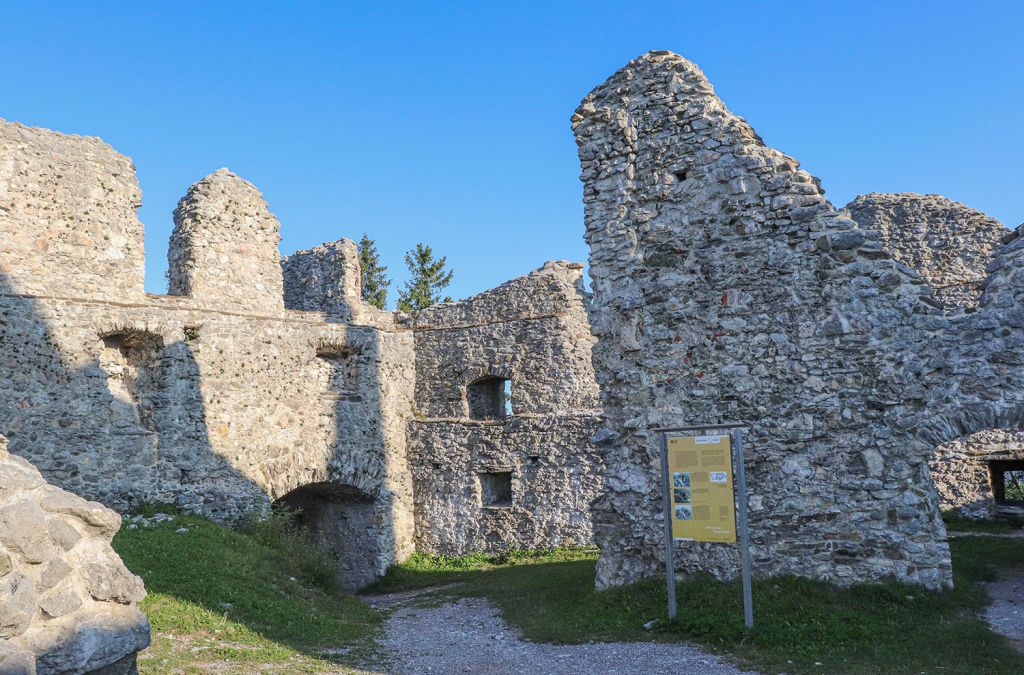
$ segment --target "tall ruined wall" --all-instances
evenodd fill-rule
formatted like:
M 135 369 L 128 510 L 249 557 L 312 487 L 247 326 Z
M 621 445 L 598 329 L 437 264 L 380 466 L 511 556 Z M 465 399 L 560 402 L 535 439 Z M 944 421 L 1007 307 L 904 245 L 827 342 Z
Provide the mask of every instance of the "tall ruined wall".
M 222 168 L 191 186 L 174 211 L 174 227 L 168 252 L 169 294 L 192 297 L 195 303 L 208 308 L 277 313 L 283 308 L 282 274 L 278 249 L 280 224 L 270 211 L 260 192 L 249 182 Z
M 9 436 L 11 451 L 34 462 L 51 481 L 76 493 L 120 509 L 142 501 L 174 501 L 186 509 L 224 520 L 304 488 L 321 503 L 342 505 L 315 525 L 326 530 L 342 522 L 352 494 L 372 517 L 367 526 L 380 555 L 361 563 L 382 572 L 386 564 L 413 552 L 412 488 L 405 457 L 405 426 L 412 412 L 414 353 L 412 332 L 400 330 L 386 312 L 365 313 L 359 325 L 341 323 L 323 313 L 286 311 L 283 307 L 280 264 L 276 257 L 277 226 L 255 188 L 234 175 L 220 171 L 193 187 L 178 208 L 177 244 L 198 257 L 178 258 L 171 278 L 189 281 L 194 297 L 144 295 L 107 301 L 105 290 L 81 296 L 39 297 L 26 293 L 18 279 L 0 278 L 0 432 Z M 91 195 L 111 179 L 100 172 L 55 178 L 32 201 L 7 189 L 14 208 L 3 213 L 27 233 L 43 227 L 35 204 L 58 202 L 58 195 L 74 192 Z M 94 140 L 51 142 L 47 130 L 30 130 L 37 138 L 31 145 L 61 155 L 38 162 L 79 164 L 94 152 Z M 252 242 L 253 265 L 236 264 L 246 252 L 240 236 Z M 53 273 L 70 278 L 91 268 L 71 266 Z M 3 252 L 0 265 L 18 267 L 19 258 Z M 215 230 L 227 239 L 210 239 Z
M 598 341 L 593 354 L 605 412 L 601 428 L 606 466 L 606 491 L 595 511 L 595 537 L 601 549 L 597 581 L 600 588 L 652 575 L 662 570 L 662 515 L 656 427 L 741 421 L 749 427 L 747 464 L 753 563 L 757 574 L 795 574 L 846 583 L 862 580 L 900 580 L 935 587 L 951 584 L 949 553 L 927 462 L 941 431 L 923 429 L 931 383 L 956 371 L 957 353 L 945 365 L 928 362 L 949 324 L 911 273 L 888 257 L 879 240 L 831 207 L 815 178 L 799 169 L 796 161 L 766 146 L 745 121 L 729 113 L 697 66 L 669 52 L 651 52 L 631 62 L 586 97 L 573 118 L 581 164 L 593 294 L 591 322 Z M 709 571 L 723 578 L 739 573 L 736 546 L 677 541 L 678 572 Z
M 0 435 L 0 673 L 51 673 L 134 672 L 136 653 L 149 645 L 149 623 L 136 604 L 146 596 L 142 580 L 129 572 L 109 544 L 122 523 L 116 512 L 47 484 L 38 471 L 24 459 L 9 455 L 4 438 Z
M 284 302 L 287 309 L 321 311 L 346 321 L 351 320 L 359 314 L 361 299 L 361 283 L 358 246 L 351 239 L 341 239 L 306 250 L 298 251 L 281 261 L 284 279 Z
M 590 502 L 602 492 L 601 460 L 591 441 L 597 423 L 598 393 L 589 354 L 593 343 L 586 318 L 580 264 L 553 262 L 532 273 L 464 301 L 433 306 L 414 314 L 416 354 L 416 418 L 409 426 L 409 454 L 415 494 L 418 547 L 427 552 L 447 554 L 585 544 L 592 542 Z M 485 389 L 477 395 L 495 397 L 485 418 L 471 419 L 473 387 L 482 383 Z M 510 415 L 504 409 L 504 381 L 509 381 Z M 489 493 L 508 490 L 502 498 Z
M 864 229 L 879 231 L 884 248 L 895 258 L 920 274 L 922 278 L 934 291 L 934 297 L 944 303 L 950 310 L 976 308 L 981 292 L 981 285 L 987 273 L 986 268 L 994 252 L 1008 232 L 1002 224 L 981 212 L 939 195 L 922 195 L 911 193 L 887 194 L 872 193 L 857 197 L 845 207 L 856 222 Z
M 886 194 L 873 193 L 859 196 L 845 207 L 862 228 L 880 231 L 885 249 L 895 258 L 920 274 L 923 280 L 933 288 L 935 297 L 943 302 L 946 313 L 972 311 L 977 308 L 988 267 L 1001 243 L 1011 236 L 1010 231 L 994 219 L 978 211 L 939 195 L 921 195 L 912 193 Z M 954 510 L 963 517 L 987 517 L 993 514 L 994 499 L 988 462 L 994 460 L 1024 459 L 1024 432 L 1005 429 L 990 429 L 939 445 L 930 463 L 932 475 L 943 510 Z
M 143 297 L 144 262 L 143 227 L 135 215 L 142 196 L 130 161 L 97 138 L 65 135 L 0 120 L 0 283 L 17 286 L 24 294 L 90 298 L 125 301 Z

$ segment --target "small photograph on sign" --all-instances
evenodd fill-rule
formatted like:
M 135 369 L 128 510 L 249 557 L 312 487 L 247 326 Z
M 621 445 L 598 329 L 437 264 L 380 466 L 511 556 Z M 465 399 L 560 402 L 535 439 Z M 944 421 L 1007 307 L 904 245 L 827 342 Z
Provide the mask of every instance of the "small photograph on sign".
M 691 491 L 687 488 L 674 488 L 674 502 L 677 504 L 691 504 Z
M 709 481 L 712 483 L 727 483 L 728 479 L 727 472 L 723 471 L 713 471 L 709 473 Z
M 689 472 L 675 472 L 672 474 L 673 478 L 673 486 L 676 488 L 689 488 L 691 485 L 691 477 Z
M 692 510 L 690 506 L 686 505 L 678 505 L 674 507 L 675 517 L 678 520 L 692 520 Z

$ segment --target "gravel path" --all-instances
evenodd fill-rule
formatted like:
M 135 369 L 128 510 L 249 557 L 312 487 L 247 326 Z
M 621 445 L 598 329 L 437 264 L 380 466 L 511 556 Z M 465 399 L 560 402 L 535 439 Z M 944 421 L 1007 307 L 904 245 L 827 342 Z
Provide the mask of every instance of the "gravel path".
M 1005 577 L 996 582 L 986 584 L 986 589 L 993 601 L 986 610 L 986 619 L 995 631 L 1007 636 L 1014 642 L 1018 649 L 1024 650 L 1024 574 Z
M 555 645 L 534 643 L 524 640 L 502 620 L 497 609 L 483 599 L 467 598 L 437 607 L 418 607 L 407 604 L 415 594 L 367 598 L 376 606 L 396 608 L 389 620 L 383 644 L 395 673 L 472 673 L 476 674 L 505 673 L 555 674 L 615 673 L 729 675 L 744 675 L 742 671 L 694 647 L 681 644 L 647 643 L 595 643 L 580 645 Z

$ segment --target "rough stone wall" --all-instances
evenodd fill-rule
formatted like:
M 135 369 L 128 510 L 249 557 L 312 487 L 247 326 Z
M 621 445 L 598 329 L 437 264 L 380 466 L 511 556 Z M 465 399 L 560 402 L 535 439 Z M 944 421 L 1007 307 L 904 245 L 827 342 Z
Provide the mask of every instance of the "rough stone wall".
M 133 672 L 136 653 L 149 645 L 149 623 L 136 604 L 146 596 L 142 581 L 128 571 L 109 544 L 122 523 L 118 514 L 94 502 L 90 502 L 46 483 L 40 473 L 27 460 L 8 454 L 5 439 L 0 435 L 0 672 L 14 674 L 44 673 Z
M 260 192 L 249 182 L 222 168 L 191 186 L 174 211 L 174 227 L 168 251 L 169 294 L 192 297 L 197 304 L 210 308 L 279 313 L 283 307 L 281 263 L 278 251 L 279 223 L 270 211 Z
M 354 241 L 347 239 L 341 239 L 306 250 L 298 251 L 282 260 L 284 283 L 284 302 L 287 309 L 321 311 L 346 321 L 354 319 L 359 311 L 361 303 L 361 283 L 358 247 Z
M 98 138 L 67 135 L 0 120 L 0 281 L 18 287 L 22 293 L 123 301 L 137 300 L 143 296 L 144 261 L 143 228 L 135 214 L 142 197 L 132 163 Z
M 178 208 L 172 272 L 178 291 L 191 290 L 196 297 L 140 295 L 107 299 L 106 290 L 75 297 L 77 261 L 55 271 L 65 280 L 49 294 L 25 293 L 19 276 L 0 275 L 0 432 L 9 435 L 11 451 L 34 462 L 48 479 L 69 490 L 120 509 L 144 501 L 174 501 L 187 510 L 226 520 L 308 485 L 324 483 L 360 492 L 374 510 L 372 533 L 381 554 L 371 562 L 376 572 L 413 551 L 412 487 L 405 454 L 406 423 L 411 416 L 415 373 L 413 336 L 385 312 L 364 310 L 358 324 L 340 323 L 335 315 L 284 310 L 280 262 L 276 257 L 277 225 L 255 188 L 228 172 L 218 172 L 192 188 Z M 61 203 L 61 195 L 101 193 L 109 177 L 98 171 L 56 177 L 28 197 L 15 190 L 29 188 L 8 182 L 3 217 L 23 233 L 41 231 L 46 204 Z M 85 164 L 99 146 L 94 140 L 60 136 L 47 130 L 18 128 L 17 134 L 40 166 Z M 129 194 L 113 194 L 94 205 L 88 215 L 97 223 L 118 223 L 125 205 L 138 202 L 133 175 L 121 179 Z M 5 269 L 22 270 L 24 263 L 16 249 L 0 256 Z M 87 263 L 81 271 L 102 290 Z M 129 163 L 110 160 L 105 164 L 130 170 Z
M 957 515 L 967 518 L 990 518 L 999 510 L 994 500 L 989 461 L 1024 460 L 1024 432 L 1001 429 L 992 429 L 975 433 L 960 439 L 939 445 L 931 462 L 932 476 L 939 495 L 942 509 L 954 511 Z
M 799 169 L 796 161 L 766 146 L 745 121 L 729 113 L 697 66 L 674 54 L 652 51 L 627 65 L 586 97 L 572 119 L 581 161 L 593 294 L 590 316 L 597 343 L 593 354 L 605 412 L 600 432 L 606 465 L 606 491 L 595 509 L 595 537 L 601 549 L 597 582 L 601 588 L 657 574 L 663 568 L 662 517 L 657 439 L 651 428 L 739 421 L 749 426 L 747 463 L 752 554 L 756 574 L 796 574 L 844 583 L 891 579 L 937 587 L 952 584 L 949 553 L 927 462 L 936 444 L 949 439 L 949 418 L 926 429 L 928 406 L 955 406 L 957 395 L 939 402 L 932 387 L 957 373 L 960 356 L 946 339 L 950 325 L 914 274 L 887 256 L 877 234 L 865 231 L 830 205 L 815 178 Z M 734 577 L 739 570 L 737 546 L 677 542 L 678 572 L 708 571 L 720 577 Z M 945 346 L 952 350 L 944 364 L 931 362 Z
M 537 271 L 461 302 L 439 304 L 416 313 L 413 318 L 416 347 L 416 418 L 409 426 L 409 454 L 414 486 L 418 549 L 437 554 L 457 555 L 479 550 L 494 551 L 592 543 L 590 503 L 602 491 L 601 461 L 590 439 L 597 425 L 598 394 L 590 358 L 592 344 L 584 304 L 580 264 L 549 262 Z M 468 386 L 484 378 L 511 380 L 511 415 L 489 420 L 469 420 Z M 485 505 L 486 474 L 502 474 L 511 487 L 511 503 Z
M 934 297 L 944 303 L 948 311 L 976 308 L 981 293 L 980 287 L 987 273 L 986 268 L 995 250 L 1009 232 L 998 220 L 938 194 L 921 195 L 913 193 L 886 194 L 872 193 L 857 197 L 845 207 L 856 222 L 864 229 L 879 231 L 884 248 L 897 260 L 920 274 L 923 281 L 932 287 Z
M 896 259 L 920 274 L 923 280 L 932 287 L 936 298 L 942 301 L 947 314 L 977 309 L 982 286 L 995 251 L 1011 232 L 995 219 L 940 195 L 921 195 L 912 193 L 886 194 L 873 193 L 859 196 L 845 207 L 862 228 L 879 231 L 884 248 Z M 988 461 L 1024 458 L 1024 432 L 1004 429 L 990 429 L 940 445 L 929 463 L 942 510 L 952 510 L 962 517 L 977 518 L 991 517 L 994 503 Z

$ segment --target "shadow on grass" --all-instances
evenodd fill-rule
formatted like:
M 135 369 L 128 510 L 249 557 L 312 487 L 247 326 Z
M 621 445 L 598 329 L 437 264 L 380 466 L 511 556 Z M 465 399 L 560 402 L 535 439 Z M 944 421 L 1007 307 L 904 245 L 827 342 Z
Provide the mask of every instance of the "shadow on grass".
M 374 636 L 383 623 L 379 614 L 358 599 L 316 586 L 316 579 L 304 578 L 287 555 L 257 542 L 253 537 L 216 525 L 202 518 L 177 515 L 172 522 L 132 530 L 124 525 L 113 544 L 129 569 L 143 577 L 149 596 L 141 605 L 149 616 L 154 633 L 216 638 L 236 654 L 231 663 L 289 660 L 297 652 L 319 658 L 327 650 L 332 659 L 343 653 L 362 658 L 371 649 Z M 178 533 L 178 528 L 187 528 L 188 533 Z M 238 654 L 246 655 L 240 662 Z
M 905 584 L 866 584 L 847 588 L 791 577 L 756 580 L 754 586 L 755 628 L 747 633 L 742 624 L 742 601 L 739 583 L 722 583 L 704 575 L 678 583 L 679 618 L 667 623 L 664 581 L 652 580 L 600 593 L 593 590 L 595 552 L 557 552 L 515 556 L 504 562 L 482 556 L 458 560 L 420 556 L 392 569 L 370 592 L 386 592 L 458 583 L 437 592 L 443 597 L 485 597 L 499 607 L 506 621 L 518 628 L 527 640 L 576 644 L 591 641 L 691 641 L 765 672 L 810 673 L 1024 673 L 1024 659 L 1005 638 L 991 631 L 979 614 L 988 601 L 980 582 L 993 579 L 997 569 L 1024 565 L 1024 541 L 978 537 L 953 543 L 956 589 L 936 592 Z M 643 631 L 643 624 L 658 619 L 653 632 Z

